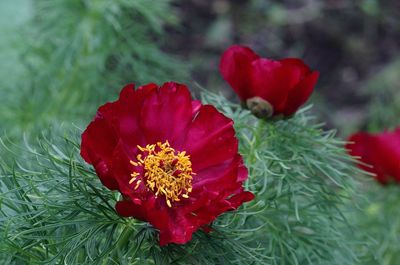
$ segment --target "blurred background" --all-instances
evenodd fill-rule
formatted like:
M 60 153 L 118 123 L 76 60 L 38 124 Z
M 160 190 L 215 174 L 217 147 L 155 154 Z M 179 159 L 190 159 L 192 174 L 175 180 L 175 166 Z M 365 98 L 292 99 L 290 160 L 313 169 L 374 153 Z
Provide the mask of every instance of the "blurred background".
M 300 57 L 321 74 L 313 99 L 315 113 L 325 122 L 328 128 L 338 128 L 341 135 L 345 136 L 358 129 L 376 130 L 395 126 L 400 112 L 399 82 L 400 62 L 400 2 L 396 0 L 336 0 L 332 1 L 300 0 L 295 1 L 235 0 L 217 0 L 213 1 L 195 0 L 162 0 L 158 1 L 134 0 L 98 1 L 80 0 L 2 0 L 0 4 L 0 111 L 1 129 L 11 135 L 35 130 L 55 121 L 88 121 L 100 103 L 116 98 L 118 92 L 123 85 L 130 82 L 138 84 L 175 80 L 188 83 L 195 90 L 197 83 L 210 90 L 223 92 L 230 99 L 237 100 L 219 75 L 218 62 L 222 51 L 233 43 L 246 44 L 262 55 L 269 58 Z
M 82 128 L 90 121 L 99 105 L 116 98 L 123 85 L 133 82 L 139 85 L 151 82 L 160 83 L 171 80 L 187 83 L 195 91 L 200 86 L 222 94 L 238 103 L 237 98 L 220 76 L 218 66 L 220 55 L 232 43 L 248 45 L 262 56 L 277 59 L 285 57 L 300 57 L 314 69 L 320 71 L 320 78 L 311 101 L 314 105 L 313 112 L 325 123 L 326 128 L 337 128 L 340 136 L 345 137 L 358 130 L 378 131 L 399 126 L 400 107 L 400 1 L 396 0 L 296 0 L 273 1 L 269 0 L 174 0 L 149 1 L 145 0 L 1 0 L 0 8 L 0 134 L 14 141 L 20 141 L 22 136 L 33 137 L 61 123 Z M 400 212 L 392 221 L 394 208 L 385 212 L 384 202 L 389 199 L 373 197 L 383 193 L 379 190 L 371 195 L 378 204 L 367 205 L 366 213 L 371 214 L 368 223 L 359 222 L 376 233 L 379 264 L 398 264 L 400 249 Z M 391 205 L 396 205 L 399 200 L 397 188 L 391 194 Z M 385 237 L 380 226 L 387 230 L 390 238 Z

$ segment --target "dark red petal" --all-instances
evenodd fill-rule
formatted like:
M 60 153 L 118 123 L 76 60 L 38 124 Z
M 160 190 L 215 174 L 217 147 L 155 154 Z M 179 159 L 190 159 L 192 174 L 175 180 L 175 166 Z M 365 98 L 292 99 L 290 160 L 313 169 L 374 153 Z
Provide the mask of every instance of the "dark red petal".
M 196 221 L 194 216 L 184 216 L 178 211 L 170 211 L 168 220 L 167 225 L 165 228 L 160 229 L 160 246 L 162 246 L 171 243 L 182 244 L 186 243 L 191 240 L 193 233 L 199 228 L 198 225 L 195 225 Z
M 119 95 L 119 100 L 125 100 L 132 97 L 134 95 L 135 91 L 135 84 L 131 83 L 123 87 Z
M 304 77 L 310 74 L 311 72 L 310 68 L 303 62 L 303 60 L 296 58 L 286 58 L 279 60 L 285 67 L 290 67 L 293 69 L 297 69 L 301 78 L 298 79 L 300 80 Z
M 204 232 L 208 234 L 209 233 L 214 230 L 213 229 L 211 226 L 207 225 L 204 226 L 201 227 L 201 228 Z
M 164 203 L 160 203 L 161 199 L 155 199 L 155 197 L 152 197 L 147 200 L 143 202 L 142 208 L 145 212 L 146 220 L 156 228 L 160 231 L 160 245 L 162 246 L 171 243 L 183 244 L 190 240 L 193 232 L 198 228 L 193 225 L 194 221 L 192 218 L 184 218 L 181 214 L 181 212 L 179 208 L 174 209 L 169 207 Z
M 133 217 L 140 220 L 145 221 L 146 219 L 146 214 L 142 206 L 137 205 L 130 201 L 118 201 L 115 207 L 118 214 L 123 217 Z
M 311 95 L 313 91 L 314 87 L 317 82 L 319 75 L 320 74 L 316 71 L 315 71 L 303 79 L 294 89 L 293 88 L 289 94 L 285 104 L 284 111 L 283 110 L 284 115 L 289 116 L 295 113 L 298 109 L 301 106 L 306 102 Z
M 247 202 L 253 200 L 255 197 L 256 196 L 252 193 L 248 191 L 245 191 L 230 198 L 229 201 L 231 204 L 232 209 L 235 209 L 241 205 L 245 202 Z
M 348 144 L 346 144 L 346 148 L 351 156 L 357 157 L 357 159 L 367 164 L 371 164 L 372 160 L 373 160 L 371 156 L 372 155 L 370 145 L 369 145 L 371 141 L 371 136 L 367 133 L 361 132 L 351 135 L 348 139 Z
M 362 132 L 351 135 L 348 140 L 349 143 L 346 146 L 347 151 L 348 149 L 350 155 L 355 157 L 363 163 L 359 163 L 359 167 L 366 171 L 371 173 L 376 174 L 376 178 L 380 183 L 385 183 L 389 180 L 386 175 L 381 166 L 376 163 L 377 162 L 376 158 L 375 149 L 377 146 L 376 141 L 376 137 L 366 133 Z
M 118 134 L 125 144 L 129 145 L 133 148 L 136 148 L 137 145 L 141 145 L 145 144 L 145 138 L 143 134 L 142 130 L 139 125 L 140 119 L 140 112 L 146 98 L 153 94 L 155 94 L 158 88 L 157 84 L 150 84 L 139 87 L 136 92 L 129 86 L 125 87 L 120 94 L 120 97 L 118 101 L 116 106 L 113 106 L 113 112 L 109 112 L 109 119 L 112 119 L 114 126 L 117 130 Z
M 188 131 L 185 143 L 184 148 L 190 156 L 194 173 L 201 170 L 201 169 L 216 165 L 234 157 L 237 152 L 238 145 L 233 126 L 233 121 L 222 114 L 211 105 L 203 105 L 200 109 L 198 114 L 190 125 Z
M 218 193 L 211 197 L 209 193 L 206 193 L 200 199 L 199 197 L 200 203 L 196 200 L 194 204 L 198 206 L 196 207 L 187 206 L 194 211 L 186 211 L 186 209 L 181 209 L 174 211 L 170 210 L 168 221 L 164 220 L 168 225 L 160 229 L 160 245 L 164 245 L 170 243 L 175 243 L 182 244 L 187 242 L 192 238 L 192 234 L 198 229 L 207 225 L 214 220 L 219 215 L 226 211 L 235 209 L 240 206 L 244 202 L 254 199 L 254 195 L 249 192 L 241 192 L 227 199 L 211 201 L 204 198 L 218 197 Z
M 146 96 L 157 88 L 155 84 L 151 84 L 141 87 L 135 92 L 133 84 L 129 84 L 122 89 L 119 100 L 111 103 L 107 103 L 99 108 L 95 118 L 82 135 L 81 154 L 84 159 L 89 163 L 93 165 L 100 179 L 105 186 L 111 189 L 118 189 L 117 181 L 115 180 L 111 162 L 114 150 L 117 144 L 121 139 L 135 148 L 137 144 L 142 144 L 144 139 L 139 132 L 138 125 L 138 115 L 142 102 Z
M 375 165 L 378 170 L 382 170 L 388 177 L 392 178 L 397 181 L 400 181 L 400 138 L 396 132 L 385 132 L 375 136 L 376 140 L 374 143 L 375 161 Z
M 198 222 L 202 224 L 208 224 L 214 220 L 221 214 L 226 211 L 234 210 L 236 209 L 245 202 L 254 199 L 254 195 L 250 192 L 242 192 L 235 195 L 230 198 L 231 199 L 225 200 L 219 200 L 213 201 L 209 204 L 201 208 L 197 209 L 194 213 Z
M 118 141 L 118 137 L 113 130 L 109 124 L 105 119 L 101 118 L 97 118 L 93 121 L 92 121 L 82 135 L 81 150 L 81 155 L 85 161 L 93 165 L 100 179 L 105 186 L 110 189 L 117 189 L 118 187 L 116 180 L 112 176 L 110 169 L 110 165 L 113 151 Z
M 202 106 L 200 102 L 191 100 L 190 94 L 185 86 L 170 82 L 165 84 L 160 89 L 154 84 L 143 86 L 134 91 L 133 85 L 126 86 L 121 93 L 118 101 L 106 104 L 100 108 L 94 122 L 90 125 L 83 135 L 82 155 L 87 161 L 95 166 L 97 173 L 106 186 L 117 188 L 124 195 L 124 200 L 116 203 L 116 211 L 122 216 L 129 216 L 147 221 L 160 231 L 160 245 L 171 243 L 183 244 L 190 240 L 196 230 L 208 224 L 224 211 L 235 209 L 242 203 L 252 198 L 250 194 L 243 192 L 242 183 L 247 177 L 247 171 L 243 164 L 242 158 L 238 153 L 238 144 L 233 127 L 233 121 L 220 113 L 213 106 Z M 201 187 L 194 187 L 187 200 L 183 198 L 178 202 L 173 202 L 172 208 L 168 207 L 163 196 L 157 198 L 145 185 L 144 180 L 136 187 L 137 182 L 130 183 L 132 172 L 139 172 L 138 180 L 143 175 L 143 168 L 131 164 L 129 160 L 135 160 L 139 152 L 137 145 L 153 144 L 158 141 L 163 142 L 167 140 L 170 142 L 172 147 L 178 150 L 186 151 L 190 155 L 194 172 L 198 171 L 198 181 L 205 180 Z M 107 183 L 109 179 L 114 183 Z M 102 141 L 106 141 L 104 146 Z
M 249 48 L 244 46 L 235 45 L 228 48 L 222 55 L 219 67 L 223 78 L 227 81 L 242 100 L 245 100 L 253 96 L 250 90 L 250 85 L 251 65 L 252 61 L 260 57 Z
M 274 112 L 281 112 L 284 103 L 291 88 L 293 81 L 296 77 L 291 71 L 287 71 L 280 62 L 262 58 L 257 60 L 253 61 L 252 65 L 251 80 L 251 85 L 252 95 L 260 97 L 264 99 L 270 103 L 274 108 Z
M 118 183 L 119 191 L 126 196 L 130 197 L 131 201 L 135 201 L 137 204 L 141 204 L 143 200 L 147 200 L 151 194 L 144 186 L 144 182 L 143 180 L 138 189 L 135 190 L 136 182 L 129 184 L 129 182 L 132 178 L 130 174 L 137 170 L 134 166 L 130 164 L 130 160 L 135 160 L 138 153 L 137 149 L 130 146 L 121 141 L 120 141 L 114 150 L 112 162 L 113 170 L 114 177 Z
M 243 171 L 241 170 L 242 164 L 242 159 L 240 155 L 236 154 L 233 158 L 225 161 L 217 165 L 208 167 L 200 171 L 197 171 L 192 181 L 193 185 L 193 190 L 195 191 L 198 189 L 206 189 L 209 191 L 215 191 L 217 192 L 226 190 L 228 192 L 238 187 L 241 187 L 243 179 L 247 179 L 247 170 Z M 245 175 L 239 176 L 239 173 L 244 173 Z
M 147 143 L 165 142 L 167 139 L 173 147 L 177 148 L 180 144 L 192 119 L 192 101 L 190 93 L 186 86 L 171 82 L 163 85 L 158 93 L 153 93 L 147 97 L 143 103 L 140 119 L 140 126 L 142 130 L 142 134 L 146 137 Z
M 133 217 L 137 219 L 147 221 L 160 231 L 159 240 L 161 246 L 171 243 L 184 244 L 190 240 L 195 229 L 193 225 L 191 225 L 191 221 L 181 216 L 178 211 L 176 212 L 169 211 L 165 208 L 161 208 L 156 204 L 154 200 L 148 200 L 144 205 L 140 206 L 128 201 L 119 201 L 116 205 L 116 210 L 118 214 L 124 217 Z
M 104 105 L 100 106 L 97 112 L 96 117 L 100 117 L 105 119 L 110 123 L 120 116 L 118 114 L 121 102 L 124 101 L 126 102 L 131 100 L 135 93 L 135 89 L 134 91 L 135 85 L 133 84 L 127 84 L 121 91 L 118 100 L 114 102 L 104 104 Z

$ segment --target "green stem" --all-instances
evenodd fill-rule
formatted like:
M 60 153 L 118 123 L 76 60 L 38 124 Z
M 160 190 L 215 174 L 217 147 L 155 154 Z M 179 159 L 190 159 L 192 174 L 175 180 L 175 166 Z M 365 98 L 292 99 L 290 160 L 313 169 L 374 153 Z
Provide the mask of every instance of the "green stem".
M 248 165 L 250 177 L 254 175 L 253 169 L 253 165 L 257 162 L 257 158 L 256 151 L 259 147 L 260 143 L 261 143 L 260 138 L 265 131 L 265 126 L 266 128 L 267 123 L 264 119 L 259 119 L 256 126 L 250 145 L 249 152 L 247 156 L 248 158 Z M 245 181 L 245 189 L 249 191 L 249 181 Z
M 251 164 L 255 163 L 257 158 L 256 159 L 255 151 L 258 147 L 260 142 L 260 140 L 259 140 L 262 135 L 263 132 L 266 125 L 266 121 L 262 119 L 258 119 L 257 126 L 253 135 L 253 137 L 251 145 L 249 154 L 250 158 L 249 160 L 250 164 Z

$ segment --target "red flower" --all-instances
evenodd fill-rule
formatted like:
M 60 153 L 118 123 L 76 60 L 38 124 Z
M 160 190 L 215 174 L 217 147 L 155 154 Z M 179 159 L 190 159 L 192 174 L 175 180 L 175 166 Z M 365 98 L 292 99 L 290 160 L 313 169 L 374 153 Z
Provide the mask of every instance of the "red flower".
M 370 134 L 363 132 L 357 133 L 349 137 L 349 143 L 346 147 L 351 155 L 357 157 L 360 161 L 359 166 L 365 170 L 376 175 L 375 177 L 381 184 L 386 184 L 392 181 L 400 182 L 400 128 L 399 128 L 392 132 L 385 132 L 378 134 Z
M 311 94 L 316 83 L 319 75 L 318 71 L 311 71 L 309 67 L 300 59 L 290 58 L 283 59 L 276 61 L 265 58 L 261 58 L 248 47 L 234 45 L 227 49 L 222 56 L 220 64 L 220 70 L 223 77 L 231 86 L 238 95 L 244 104 L 259 118 L 267 118 L 271 116 L 290 116 L 295 113 L 300 106 L 305 103 Z
M 206 225 L 213 221 L 217 216 L 226 211 L 235 209 L 243 203 L 254 198 L 252 193 L 243 191 L 242 185 L 249 175 L 238 150 L 238 143 L 233 126 L 233 121 L 219 112 L 212 105 L 202 105 L 200 101 L 193 101 L 186 86 L 171 82 L 159 87 L 153 83 L 140 87 L 135 92 L 133 84 L 126 86 L 121 92 L 118 100 L 104 105 L 99 108 L 96 116 L 82 135 L 81 154 L 85 161 L 93 165 L 99 178 L 107 188 L 121 192 L 124 199 L 116 204 L 118 214 L 125 217 L 133 217 L 149 222 L 160 231 L 160 245 L 171 243 L 183 244 L 190 240 L 193 232 L 200 228 L 207 229 Z

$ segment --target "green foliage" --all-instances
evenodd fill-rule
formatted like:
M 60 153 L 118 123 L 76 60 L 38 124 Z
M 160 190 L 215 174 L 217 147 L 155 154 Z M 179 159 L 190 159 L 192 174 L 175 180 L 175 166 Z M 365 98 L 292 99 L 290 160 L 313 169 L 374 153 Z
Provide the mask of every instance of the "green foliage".
M 199 231 L 190 243 L 183 246 L 173 244 L 163 248 L 158 247 L 157 233 L 146 223 L 132 219 L 120 218 L 115 212 L 113 207 L 119 196 L 116 192 L 112 192 L 103 187 L 93 170 L 79 157 L 78 139 L 65 139 L 56 143 L 54 141 L 60 137 L 54 137 L 51 142 L 41 138 L 38 148 L 26 146 L 27 153 L 12 166 L 1 162 L 0 197 L 0 264 L 7 264 L 163 264 L 260 264 L 260 255 L 254 249 L 246 245 L 246 241 L 236 241 L 237 234 L 246 235 L 246 230 L 227 226 L 226 222 L 215 227 L 215 231 L 209 235 Z M 251 212 L 242 213 L 238 212 L 234 214 L 227 214 L 227 219 L 251 214 Z
M 362 210 L 351 216 L 351 222 L 363 232 L 354 235 L 361 241 L 370 240 L 369 244 L 359 249 L 361 254 L 360 265 L 373 265 L 377 264 L 388 265 L 397 265 L 400 258 L 400 229 L 398 203 L 400 199 L 398 186 L 384 186 L 380 185 L 369 176 L 363 176 L 364 181 L 360 184 L 358 188 L 365 197 L 357 199 L 357 203 Z M 365 112 L 367 114 L 361 129 L 375 133 L 381 132 L 384 130 L 391 130 L 399 126 L 400 104 L 400 94 L 398 89 L 400 80 L 399 76 L 400 62 L 399 58 L 392 58 L 392 62 L 384 67 L 372 77 L 365 81 L 365 91 L 362 92 L 371 98 Z
M 167 0 L 157 1 L 149 5 L 147 1 L 141 0 L 130 1 L 124 0 L 111 1 L 103 0 L 94 1 L 82 0 L 38 0 L 31 3 L 32 19 L 22 25 L 26 28 L 20 34 L 18 39 L 19 45 L 13 48 L 26 70 L 14 83 L 11 78 L 0 87 L 0 118 L 10 135 L 22 131 L 38 131 L 56 119 L 68 121 L 88 119 L 87 113 L 94 109 L 99 103 L 114 97 L 122 86 L 134 80 L 139 85 L 148 82 L 159 82 L 175 79 L 185 80 L 186 71 L 177 60 L 163 53 L 158 46 L 162 40 L 163 27 L 166 23 L 173 24 L 176 20 Z
M 369 176 L 364 176 L 364 181 L 358 188 L 365 195 L 365 199 L 356 200 L 361 210 L 351 217 L 351 222 L 365 232 L 364 234 L 355 234 L 361 240 L 375 239 L 368 245 L 360 249 L 362 256 L 359 263 L 361 265 L 373 265 L 377 264 L 388 265 L 397 265 L 400 258 L 400 218 L 398 208 L 398 203 L 400 199 L 398 185 L 388 186 L 384 186 L 380 185 Z M 400 104 L 400 94 L 398 88 L 399 78 L 400 60 L 397 58 L 390 64 L 385 67 L 372 78 L 366 81 L 365 85 L 367 90 L 363 92 L 371 97 L 368 107 L 367 116 L 364 128 L 368 131 L 376 133 L 386 130 L 391 130 L 399 126 Z
M 354 196 L 353 188 L 354 184 L 353 173 L 359 171 L 352 166 L 352 159 L 346 155 L 343 146 L 344 142 L 334 138 L 334 131 L 322 132 L 321 125 L 315 124 L 305 108 L 293 118 L 276 122 L 266 122 L 256 119 L 247 111 L 243 111 L 236 105 L 229 105 L 219 97 L 207 94 L 206 101 L 218 106 L 229 116 L 234 119 L 240 142 L 241 152 L 244 156 L 250 171 L 250 179 L 246 186 L 256 193 L 256 201 L 262 205 L 256 215 L 249 219 L 246 225 L 259 226 L 258 230 L 254 235 L 254 239 L 264 247 L 264 254 L 269 257 L 268 262 L 272 264 L 353 264 L 357 259 L 354 249 L 359 243 L 349 237 L 349 233 L 353 233 L 355 228 L 348 224 L 343 209 L 345 205 L 351 204 L 350 196 Z
M 363 210 L 359 212 L 351 219 L 353 223 L 359 227 L 361 231 L 366 231 L 369 233 L 354 235 L 361 238 L 358 240 L 365 240 L 371 243 L 359 250 L 363 255 L 358 264 L 363 265 L 373 265 L 377 264 L 384 265 L 397 265 L 400 258 L 400 213 L 398 209 L 398 203 L 400 199 L 399 192 L 399 187 L 394 185 L 384 187 L 372 180 L 370 181 L 374 183 L 364 183 L 364 185 L 360 185 L 359 189 L 364 195 L 368 199 L 360 200 L 360 206 Z
M 255 193 L 257 199 L 244 205 L 238 211 L 225 213 L 214 222 L 212 231 L 208 234 L 198 231 L 190 242 L 184 245 L 171 244 L 161 248 L 157 242 L 157 232 L 147 224 L 133 219 L 117 217 L 113 207 L 119 195 L 104 188 L 91 167 L 84 163 L 79 156 L 79 133 L 73 132 L 62 141 L 58 141 L 57 133 L 44 136 L 38 147 L 25 146 L 30 154 L 24 154 L 14 163 L 1 163 L 0 194 L 0 235 L 2 239 L 0 245 L 0 263 L 13 264 L 63 263 L 70 264 L 354 264 L 357 257 L 352 251 L 354 242 L 347 235 L 352 228 L 348 225 L 341 209 L 344 203 L 348 203 L 353 182 L 348 173 L 355 170 L 350 163 L 350 159 L 344 153 L 341 142 L 335 139 L 333 132 L 323 132 L 319 125 L 315 125 L 304 110 L 292 119 L 269 123 L 257 120 L 237 105 L 228 103 L 223 97 L 211 94 L 203 94 L 204 101 L 215 105 L 234 120 L 240 142 L 240 150 L 251 173 L 245 188 Z

